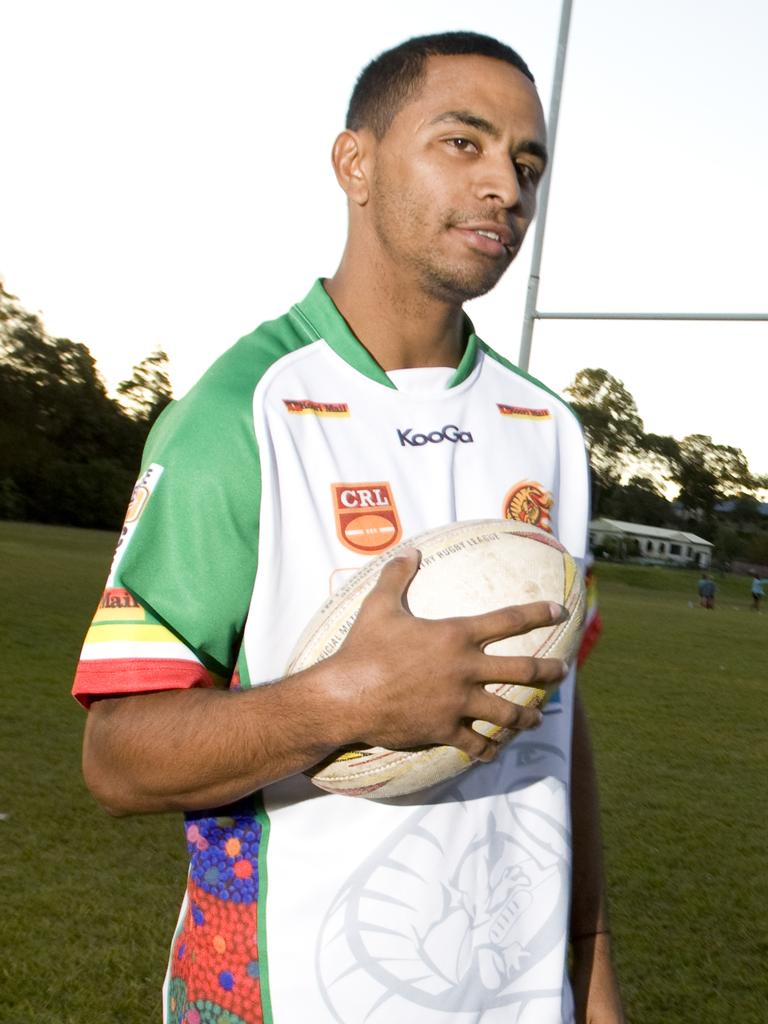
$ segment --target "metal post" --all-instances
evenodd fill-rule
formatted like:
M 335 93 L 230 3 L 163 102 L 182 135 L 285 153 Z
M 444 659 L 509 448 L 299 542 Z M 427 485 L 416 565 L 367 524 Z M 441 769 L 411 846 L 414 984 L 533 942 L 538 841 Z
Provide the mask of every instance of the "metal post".
M 548 201 L 554 154 L 571 14 L 572 0 L 563 0 L 548 122 L 548 136 L 549 166 L 541 183 L 528 288 L 518 364 L 524 371 L 528 369 L 539 284 L 539 278 Z
M 559 312 L 534 311 L 534 318 L 541 320 L 611 320 L 634 321 L 701 321 L 728 322 L 732 321 L 757 322 L 768 321 L 768 313 L 751 312 L 745 313 L 720 313 L 716 312 L 706 313 L 672 312 Z

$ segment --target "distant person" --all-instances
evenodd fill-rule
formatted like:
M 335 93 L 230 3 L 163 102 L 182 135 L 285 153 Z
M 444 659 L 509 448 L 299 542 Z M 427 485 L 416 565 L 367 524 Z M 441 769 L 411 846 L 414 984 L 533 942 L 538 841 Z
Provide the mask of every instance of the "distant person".
M 713 580 L 708 577 L 707 573 L 702 573 L 701 577 L 698 583 L 698 590 L 701 607 L 713 610 L 716 590 L 716 586 Z
M 757 575 L 755 574 L 752 580 L 751 591 L 753 602 L 752 608 L 757 612 L 760 612 L 761 601 L 765 595 L 763 588 L 764 585 L 768 584 L 768 579 L 762 579 Z

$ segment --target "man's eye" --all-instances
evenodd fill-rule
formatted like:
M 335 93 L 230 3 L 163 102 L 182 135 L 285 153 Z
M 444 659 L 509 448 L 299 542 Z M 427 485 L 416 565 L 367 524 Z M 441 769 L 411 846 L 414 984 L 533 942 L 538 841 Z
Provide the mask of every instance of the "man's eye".
M 461 151 L 470 152 L 477 152 L 477 146 L 471 141 L 463 137 L 454 137 L 447 140 L 448 143 L 455 148 Z
M 523 163 L 518 163 L 516 166 L 516 171 L 519 178 L 532 185 L 537 185 L 541 177 L 541 173 L 536 167 Z

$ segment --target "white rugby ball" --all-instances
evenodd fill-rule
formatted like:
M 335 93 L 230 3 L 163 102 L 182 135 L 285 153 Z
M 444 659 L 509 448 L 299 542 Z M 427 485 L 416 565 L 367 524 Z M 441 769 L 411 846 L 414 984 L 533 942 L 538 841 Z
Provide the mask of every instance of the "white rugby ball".
M 479 614 L 505 606 L 543 600 L 559 602 L 570 611 L 567 621 L 488 644 L 485 652 L 498 655 L 553 657 L 569 660 L 576 654 L 585 608 L 583 577 L 572 557 L 552 535 L 538 527 L 507 519 L 455 523 L 415 536 L 366 564 L 322 606 L 299 638 L 286 672 L 296 673 L 338 652 L 355 620 L 362 602 L 374 586 L 384 565 L 406 546 L 419 548 L 422 562 L 406 594 L 411 614 L 430 619 Z M 344 749 L 306 773 L 317 786 L 329 792 L 380 799 L 410 794 L 460 774 L 474 763 L 462 751 L 450 746 L 433 746 L 396 752 L 382 747 Z M 548 697 L 547 691 L 510 682 L 486 685 L 489 690 L 519 705 L 542 705 Z M 482 721 L 473 722 L 474 729 L 503 743 L 517 734 Z

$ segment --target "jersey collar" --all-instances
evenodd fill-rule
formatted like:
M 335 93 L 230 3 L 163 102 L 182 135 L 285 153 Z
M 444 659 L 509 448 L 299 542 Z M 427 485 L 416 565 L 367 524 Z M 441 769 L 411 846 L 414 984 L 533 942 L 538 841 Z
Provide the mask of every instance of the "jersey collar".
M 346 362 L 363 375 L 385 386 L 396 390 L 396 386 L 367 350 L 354 335 L 323 286 L 323 279 L 319 278 L 304 299 L 293 307 L 291 312 L 295 314 L 315 340 L 322 339 Z M 464 382 L 473 370 L 478 354 L 478 341 L 471 320 L 464 314 L 468 335 L 467 343 L 461 361 L 448 385 L 450 389 Z

